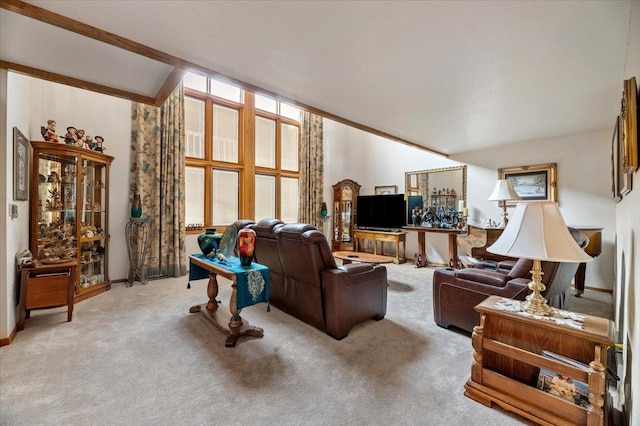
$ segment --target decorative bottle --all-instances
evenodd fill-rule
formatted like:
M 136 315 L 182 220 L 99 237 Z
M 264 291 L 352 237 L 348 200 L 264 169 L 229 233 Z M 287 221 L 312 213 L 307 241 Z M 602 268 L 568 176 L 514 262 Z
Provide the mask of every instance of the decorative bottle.
M 217 249 L 220 238 L 220 235 L 216 235 L 216 228 L 210 227 L 205 229 L 205 232 L 197 236 L 197 241 L 199 246 L 202 252 L 205 256 L 213 255 Z
M 241 229 L 238 233 L 238 252 L 240 260 L 242 266 L 247 266 L 251 265 L 254 254 L 255 245 L 256 239 L 256 233 L 251 229 Z
M 135 218 L 139 218 L 142 214 L 142 210 L 141 199 L 139 194 L 134 194 L 133 199 L 131 207 L 131 217 Z

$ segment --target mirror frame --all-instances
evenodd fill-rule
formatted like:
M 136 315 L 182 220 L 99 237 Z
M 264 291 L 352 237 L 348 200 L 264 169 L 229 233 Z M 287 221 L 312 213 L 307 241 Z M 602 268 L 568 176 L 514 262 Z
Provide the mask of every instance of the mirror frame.
M 467 201 L 467 165 L 460 165 L 462 166 L 457 166 L 441 168 L 421 170 L 405 172 L 405 193 L 407 197 L 409 194 L 410 180 L 410 175 L 426 173 L 436 173 L 461 170 L 462 174 L 462 195 L 461 199 Z

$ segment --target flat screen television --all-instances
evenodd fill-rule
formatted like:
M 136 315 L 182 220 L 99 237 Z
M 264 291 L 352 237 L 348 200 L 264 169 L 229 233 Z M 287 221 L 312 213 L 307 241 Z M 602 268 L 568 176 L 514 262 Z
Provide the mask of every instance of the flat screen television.
M 406 224 L 406 206 L 404 194 L 391 194 L 387 195 L 361 195 L 356 198 L 356 226 L 361 229 L 366 229 L 386 231 L 396 231 L 402 229 Z

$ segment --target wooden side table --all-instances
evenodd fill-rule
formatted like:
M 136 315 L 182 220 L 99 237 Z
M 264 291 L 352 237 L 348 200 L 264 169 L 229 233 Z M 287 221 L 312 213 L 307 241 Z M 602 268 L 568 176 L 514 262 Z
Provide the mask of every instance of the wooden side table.
M 373 254 L 377 255 L 378 240 L 382 243 L 381 248 L 381 255 L 384 255 L 384 242 L 393 242 L 395 245 L 395 257 L 393 263 L 398 264 L 405 262 L 406 252 L 406 233 L 402 231 L 395 232 L 387 231 L 366 230 L 362 229 L 355 229 L 353 232 L 355 243 L 355 251 L 358 252 L 358 240 L 360 239 L 373 241 Z M 401 257 L 400 255 L 400 243 L 402 243 L 403 252 Z
M 539 424 L 548 425 L 603 425 L 605 421 L 603 407 L 605 403 L 604 395 L 606 386 L 605 367 L 607 363 L 607 346 L 614 345 L 614 323 L 607 319 L 579 314 L 583 319 L 582 326 L 572 327 L 567 320 L 558 322 L 547 318 L 539 318 L 519 312 L 503 310 L 505 298 L 491 296 L 475 307 L 481 314 L 480 325 L 474 328 L 472 339 L 474 352 L 470 378 L 465 385 L 465 395 L 488 406 L 495 403 L 504 409 L 518 414 Z M 566 377 L 588 383 L 590 407 L 584 408 L 566 400 L 538 390 L 535 386 L 540 368 L 544 368 Z M 589 366 L 588 372 L 541 355 L 543 349 L 578 361 Z
M 74 261 L 69 262 L 45 265 L 21 269 L 21 280 L 20 295 L 19 318 L 17 326 L 17 331 L 24 330 L 25 319 L 29 318 L 31 309 L 53 308 L 67 305 L 68 310 L 67 315 L 67 321 L 71 321 L 72 317 L 78 264 Z

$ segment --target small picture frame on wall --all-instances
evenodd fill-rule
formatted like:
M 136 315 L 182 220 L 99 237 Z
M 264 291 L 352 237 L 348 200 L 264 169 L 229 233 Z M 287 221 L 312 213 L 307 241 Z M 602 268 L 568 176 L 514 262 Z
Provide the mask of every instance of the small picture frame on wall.
M 397 185 L 387 185 L 385 186 L 375 186 L 375 195 L 385 195 L 396 194 L 397 192 Z
M 13 127 L 14 153 L 14 160 L 13 164 L 14 170 L 13 186 L 14 192 L 14 200 L 19 201 L 26 201 L 28 198 L 28 189 L 29 185 L 28 176 L 29 169 L 28 167 L 29 157 L 28 152 L 29 144 L 27 139 L 21 131 L 17 127 Z
M 498 179 L 509 179 L 513 187 L 520 198 L 518 201 L 507 201 L 506 206 L 514 206 L 516 202 L 529 201 L 548 201 L 557 202 L 557 163 L 543 164 L 531 165 L 498 169 Z

